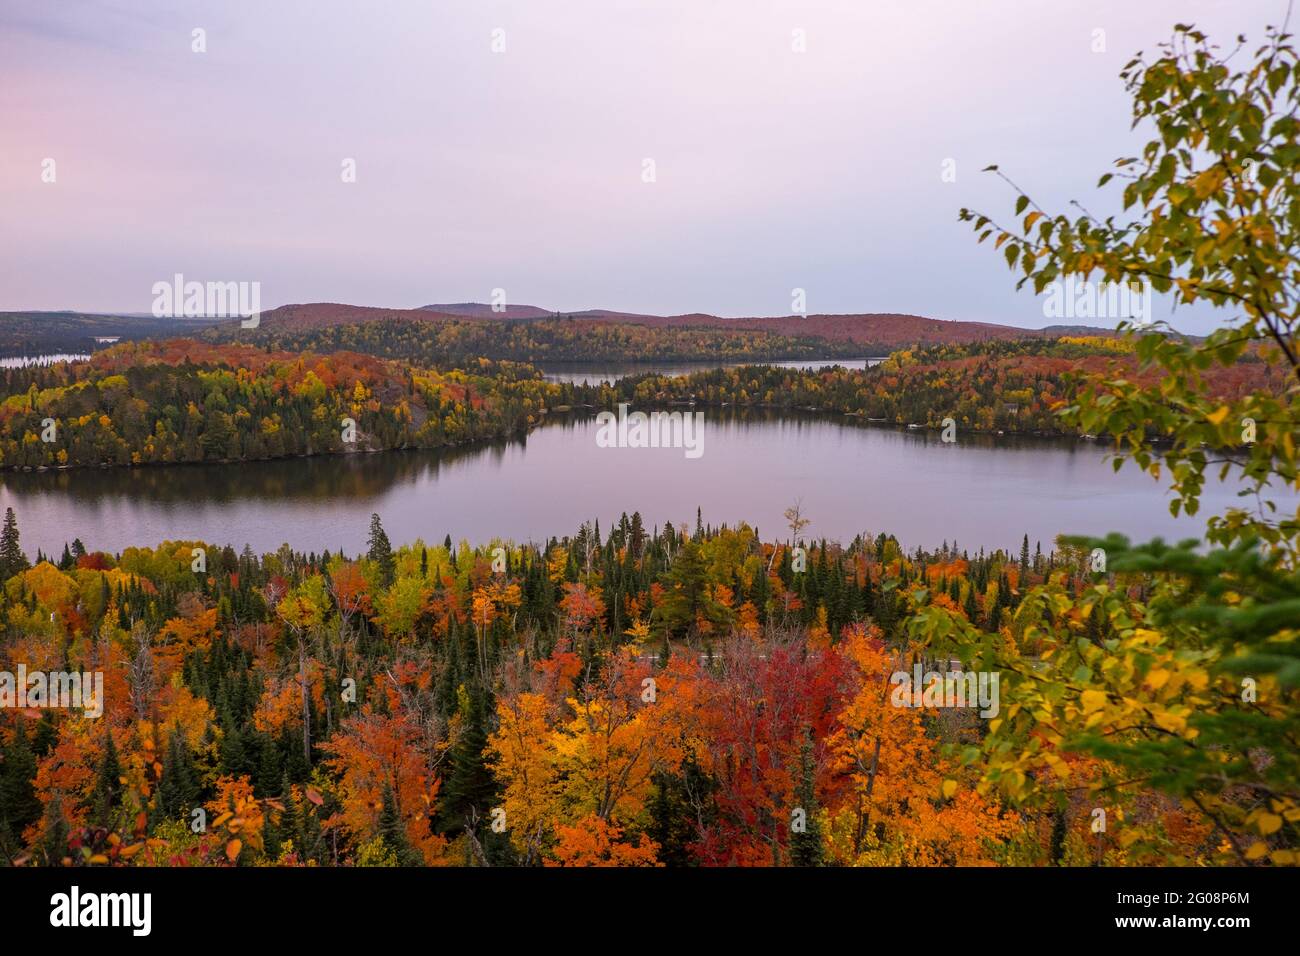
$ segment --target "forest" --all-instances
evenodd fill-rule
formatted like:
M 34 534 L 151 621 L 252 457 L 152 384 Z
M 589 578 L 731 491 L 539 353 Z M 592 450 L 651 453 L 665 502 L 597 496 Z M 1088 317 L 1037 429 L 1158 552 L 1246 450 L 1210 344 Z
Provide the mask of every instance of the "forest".
M 430 367 L 453 365 L 483 357 L 524 362 L 565 361 L 603 362 L 698 361 L 736 362 L 862 356 L 862 346 L 849 342 L 826 340 L 810 334 L 780 334 L 770 331 L 693 327 L 658 327 L 593 319 L 562 318 L 513 321 L 411 319 L 401 313 L 381 319 L 305 328 L 269 316 L 257 330 L 244 330 L 226 324 L 203 333 L 203 338 L 215 342 L 240 341 L 287 351 L 323 353 L 342 351 L 364 353 Z
M 1024 286 L 1039 293 L 1059 280 L 1146 282 L 1179 305 L 1229 310 L 1203 338 L 1124 322 L 1119 339 L 1085 334 L 897 349 L 875 369 L 802 372 L 755 365 L 681 377 L 639 376 L 591 389 L 544 382 L 534 366 L 507 356 L 461 354 L 447 342 L 422 365 L 369 353 L 414 348 L 400 328 L 311 333 L 358 349 L 301 353 L 277 345 L 185 340 L 120 344 L 80 364 L 3 371 L 0 461 L 7 468 L 223 460 L 448 444 L 523 431 L 564 406 L 748 405 L 861 415 L 883 423 L 1104 437 L 1116 471 L 1130 466 L 1162 483 L 1170 512 L 1197 516 L 1207 481 L 1230 481 L 1241 494 L 1186 541 L 1020 537 L 1019 549 L 917 548 L 880 527 L 809 539 L 810 516 L 796 500 L 782 529 L 659 522 L 636 511 L 544 541 L 391 540 L 380 513 L 351 553 L 255 552 L 221 540 L 142 541 L 115 554 L 74 539 L 58 555 L 28 554 L 12 507 L 0 527 L 0 862 L 17 867 L 1124 866 L 1300 866 L 1300 389 L 1300 236 L 1300 60 L 1284 28 L 1269 28 L 1261 46 L 1227 55 L 1193 25 L 1177 25 L 1169 42 L 1123 67 L 1134 123 L 1155 137 L 1102 176 L 1122 212 L 1098 221 L 1078 203 L 1053 214 L 990 165 L 1012 196 L 1008 210 L 957 214 Z M 92 700 L 50 707 L 51 677 L 75 672 L 103 680 Z M 564 323 L 514 340 L 568 348 Z
M 648 526 L 637 512 L 603 534 L 597 522 L 540 545 L 411 542 L 394 548 L 377 514 L 362 554 L 253 553 L 199 541 L 172 541 L 109 555 L 73 541 L 60 556 L 26 557 L 12 509 L 0 540 L 0 668 L 103 672 L 103 717 L 50 708 L 0 711 L 0 855 L 14 865 L 445 865 L 542 866 L 1223 864 L 1267 854 L 1280 863 L 1294 858 L 1293 826 L 1251 837 L 1251 790 L 1294 770 L 1294 750 L 1272 766 L 1234 767 L 1241 788 L 1218 798 L 1209 815 L 1195 804 L 1208 779 L 1132 779 L 1134 752 L 1115 753 L 1120 740 L 1141 746 L 1153 726 L 1188 746 L 1197 740 L 1189 703 L 1231 723 L 1256 713 L 1294 732 L 1295 717 L 1267 680 L 1254 707 L 1239 704 L 1233 679 L 1210 673 L 1210 651 L 1175 649 L 1148 619 L 1165 586 L 1148 573 L 1090 574 L 1082 544 L 1023 542 L 1019 552 L 911 551 L 883 532 L 847 542 L 762 540 L 752 528 Z M 1057 722 L 1026 733 L 1016 713 L 1045 705 L 1014 682 L 1002 694 L 1001 720 L 981 721 L 970 711 L 891 706 L 885 679 L 916 664 L 961 669 L 955 653 L 941 646 L 936 614 L 976 630 L 1008 667 L 1062 681 L 1072 699 Z M 1121 690 L 1139 710 L 1090 698 Z M 1145 761 L 1172 746 L 1163 742 L 1140 753 Z M 1010 754 L 1026 772 L 1007 774 Z
M 0 370 L 0 469 L 253 460 L 305 455 L 441 447 L 527 432 L 554 409 L 611 409 L 624 401 L 644 409 L 687 403 L 850 414 L 888 425 L 938 427 L 950 417 L 961 431 L 1080 435 L 1058 415 L 1088 376 L 1118 368 L 1144 387 L 1155 382 L 1154 373 L 1138 371 L 1131 343 L 1107 338 L 1065 337 L 902 350 L 870 369 L 797 370 L 765 365 L 722 368 L 679 376 L 646 374 L 599 386 L 549 383 L 528 363 L 480 358 L 431 369 L 347 351 L 318 354 L 188 340 L 123 344 L 96 354 L 89 362 Z M 1224 400 L 1284 392 L 1286 371 L 1251 354 L 1206 372 L 1209 394 Z
M 918 425 L 937 429 L 945 418 L 952 418 L 959 430 L 1077 436 L 1083 431 L 1063 419 L 1058 412 L 1075 399 L 1088 379 L 1107 373 L 1127 376 L 1140 388 L 1155 388 L 1160 378 L 1152 369 L 1140 370 L 1130 340 L 1089 337 L 1063 337 L 1055 339 L 1026 339 L 900 350 L 881 364 L 860 371 L 838 368 L 809 371 L 762 366 L 710 370 L 685 376 L 644 375 L 622 379 L 612 388 L 617 400 L 650 405 L 682 401 L 851 414 L 893 425 Z M 1205 370 L 1207 393 L 1220 400 L 1236 400 L 1248 394 L 1284 394 L 1290 372 L 1253 356 L 1241 356 L 1230 365 Z M 611 401 L 602 393 L 601 405 Z
M 126 341 L 174 337 L 193 334 L 213 322 L 204 320 L 161 318 L 145 315 L 92 314 L 73 312 L 0 312 L 0 358 L 37 356 L 53 354 L 87 354 L 105 346 L 96 342 L 96 338 L 111 338 Z
M 160 343 L 127 343 L 99 353 L 88 362 L 4 370 L 0 375 L 6 397 L 0 403 L 0 467 L 132 465 L 274 458 L 287 456 L 446 446 L 515 434 L 537 423 L 547 405 L 555 402 L 564 390 L 543 381 L 532 367 L 482 359 L 443 373 L 347 352 L 321 356 L 258 349 L 247 345 L 213 345 L 185 339 Z

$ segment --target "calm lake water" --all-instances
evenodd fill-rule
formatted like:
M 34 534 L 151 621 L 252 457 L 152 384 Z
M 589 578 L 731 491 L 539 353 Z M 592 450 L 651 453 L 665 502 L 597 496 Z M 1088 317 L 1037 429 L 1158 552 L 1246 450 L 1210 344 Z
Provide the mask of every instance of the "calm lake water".
M 1163 486 L 1128 465 L 1116 475 L 1098 443 L 967 436 L 955 444 L 943 444 L 937 434 L 881 428 L 823 416 L 786 417 L 706 411 L 702 458 L 687 460 L 682 449 L 599 448 L 592 418 L 558 420 L 519 440 L 446 452 L 403 452 L 222 465 L 0 474 L 0 505 L 16 509 L 25 551 L 57 552 L 76 536 L 92 549 L 113 550 L 187 537 L 268 552 L 286 541 L 301 550 L 363 550 L 371 512 L 379 512 L 393 542 L 504 538 L 537 541 L 575 531 L 582 521 L 598 519 L 604 534 L 622 512 L 641 511 L 647 527 L 670 521 L 694 525 L 697 505 L 708 524 L 751 522 L 768 538 L 787 535 L 781 513 L 798 498 L 812 521 L 805 534 L 847 541 L 860 531 L 895 533 L 907 548 L 955 541 L 972 551 L 1001 547 L 1018 551 L 1022 534 L 1048 551 L 1056 534 L 1122 532 L 1133 538 L 1195 536 L 1204 519 L 1171 519 Z M 1203 516 L 1238 501 L 1232 488 L 1211 483 L 1203 501 Z
M 731 368 L 764 363 L 779 368 L 816 369 L 837 365 L 853 370 L 859 370 L 879 364 L 884 358 L 870 357 L 854 359 L 822 359 L 778 361 L 763 363 L 728 363 L 720 366 L 717 362 L 705 362 L 604 364 L 551 362 L 537 363 L 546 379 L 552 382 L 597 385 L 603 382 L 614 382 L 624 377 L 650 373 L 678 376 L 722 367 Z
M 54 354 L 0 358 L 0 368 L 18 368 L 36 365 L 45 365 L 84 360 L 90 358 L 90 354 L 75 354 L 60 353 Z

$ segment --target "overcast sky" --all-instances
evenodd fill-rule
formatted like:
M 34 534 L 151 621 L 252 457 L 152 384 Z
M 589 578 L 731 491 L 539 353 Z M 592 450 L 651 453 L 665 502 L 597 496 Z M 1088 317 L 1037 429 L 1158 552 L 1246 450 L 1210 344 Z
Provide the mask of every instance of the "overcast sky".
M 1118 72 L 1137 48 L 1152 50 L 1178 20 L 1195 22 L 1229 45 L 1239 31 L 1255 40 L 1285 12 L 1285 0 L 415 0 L 0 0 L 0 309 L 150 310 L 153 283 L 181 272 L 188 280 L 259 281 L 264 308 L 288 302 L 334 301 L 396 307 L 487 299 L 502 287 L 509 301 L 565 310 L 599 307 L 659 313 L 788 314 L 792 288 L 806 289 L 808 312 L 886 311 L 1034 326 L 1055 322 L 955 216 L 963 204 L 1005 214 L 1015 197 L 982 167 L 995 162 L 1050 209 L 1078 198 L 1100 215 L 1112 208 L 1094 184 L 1115 158 L 1139 147 Z M 1191 314 L 1176 326 L 1199 332 L 1206 322 Z M 193 52 L 195 28 L 203 29 L 207 52 Z M 342 182 L 347 159 L 355 160 L 356 182 Z M 940 177 L 948 159 L 955 160 L 956 182 Z M 55 182 L 41 180 L 52 158 Z

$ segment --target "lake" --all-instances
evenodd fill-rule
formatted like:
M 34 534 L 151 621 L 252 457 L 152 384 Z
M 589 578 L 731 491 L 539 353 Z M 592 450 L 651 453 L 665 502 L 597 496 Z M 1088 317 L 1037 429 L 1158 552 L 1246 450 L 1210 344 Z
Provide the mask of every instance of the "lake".
M 885 359 L 878 357 L 853 359 L 809 359 L 763 362 L 741 362 L 721 364 L 714 362 L 641 363 L 606 364 L 596 363 L 539 362 L 535 363 L 549 382 L 598 385 L 602 382 L 614 382 L 625 377 L 650 373 L 677 376 L 721 368 L 732 368 L 760 364 L 780 368 L 803 369 L 817 369 L 837 365 L 853 370 L 859 370 L 879 364 Z
M 89 354 L 75 354 L 59 353 L 53 354 L 0 358 L 0 368 L 19 368 L 37 365 L 48 365 L 66 362 L 81 361 L 91 358 Z
M 708 524 L 751 522 L 767 539 L 788 534 L 781 514 L 798 498 L 811 522 L 805 535 L 850 541 L 857 532 L 894 533 L 908 549 L 955 541 L 971 551 L 1001 547 L 1018 553 L 1022 534 L 1048 551 L 1056 534 L 1122 532 L 1131 538 L 1196 536 L 1204 519 L 1171 519 L 1163 486 L 1130 465 L 1114 474 L 1099 443 L 966 435 L 947 445 L 934 433 L 873 427 L 846 418 L 705 410 L 703 456 L 691 461 L 681 449 L 601 448 L 596 444 L 597 424 L 589 417 L 561 417 L 518 440 L 458 449 L 308 458 L 230 465 L 78 470 L 0 475 L 0 505 L 15 508 L 26 552 L 57 552 L 76 536 L 92 550 L 120 551 L 123 547 L 189 537 L 267 552 L 287 541 L 299 550 L 363 550 L 371 512 L 378 512 L 394 544 L 416 539 L 484 542 L 493 537 L 536 541 L 574 532 L 582 521 L 598 519 L 604 534 L 623 512 L 640 510 L 647 526 L 695 521 L 697 505 Z M 1201 513 L 1207 516 L 1238 500 L 1230 487 L 1209 483 Z

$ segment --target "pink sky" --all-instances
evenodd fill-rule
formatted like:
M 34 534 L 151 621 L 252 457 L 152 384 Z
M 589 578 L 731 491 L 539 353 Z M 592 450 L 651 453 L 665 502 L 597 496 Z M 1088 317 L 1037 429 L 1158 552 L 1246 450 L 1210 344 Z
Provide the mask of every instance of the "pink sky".
M 963 204 L 1004 213 L 1012 198 L 982 167 L 994 161 L 1050 208 L 1078 198 L 1107 211 L 1093 184 L 1113 159 L 1137 148 L 1118 71 L 1137 48 L 1153 49 L 1177 21 L 1194 21 L 1225 41 L 1282 19 L 1284 1 L 902 0 L 564 0 L 441 2 L 60 0 L 56 3 L 0 2 L 0 309 L 149 310 L 153 283 L 181 271 L 189 279 L 259 281 L 263 303 L 338 301 L 395 306 L 488 299 L 499 286 L 512 302 L 556 308 L 741 315 L 789 313 L 792 288 L 805 288 L 810 312 L 895 311 L 1038 326 L 1050 321 L 955 217 Z M 206 29 L 207 53 L 190 50 L 195 27 Z M 356 159 L 357 182 L 341 182 L 343 159 Z M 45 158 L 56 160 L 56 183 L 40 180 Z M 956 160 L 957 181 L 941 182 L 941 165 Z M 807 53 L 791 50 L 795 29 L 805 30 Z M 656 164 L 657 182 L 641 181 L 646 157 Z M 1106 52 L 1092 52 L 1095 29 L 1105 30 Z M 491 51 L 495 29 L 504 30 L 506 52 Z

